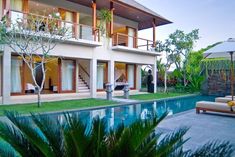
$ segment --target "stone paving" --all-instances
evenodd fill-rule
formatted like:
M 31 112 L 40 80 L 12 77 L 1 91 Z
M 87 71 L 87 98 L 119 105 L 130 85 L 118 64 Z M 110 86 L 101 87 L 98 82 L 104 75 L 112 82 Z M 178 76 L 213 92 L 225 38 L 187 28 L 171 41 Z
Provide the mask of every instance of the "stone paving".
M 185 138 L 191 138 L 185 143 L 184 147 L 186 150 L 189 149 L 194 149 L 201 146 L 206 143 L 206 142 L 215 140 L 219 140 L 223 141 L 224 140 L 229 141 L 233 144 L 235 145 L 235 116 L 216 113 L 205 113 L 197 114 L 196 115 L 195 110 L 191 110 L 185 112 L 174 115 L 162 121 L 159 126 L 159 129 L 164 131 L 165 132 L 173 131 L 175 129 L 180 127 L 181 126 L 185 126 L 190 127 L 189 131 L 186 133 Z

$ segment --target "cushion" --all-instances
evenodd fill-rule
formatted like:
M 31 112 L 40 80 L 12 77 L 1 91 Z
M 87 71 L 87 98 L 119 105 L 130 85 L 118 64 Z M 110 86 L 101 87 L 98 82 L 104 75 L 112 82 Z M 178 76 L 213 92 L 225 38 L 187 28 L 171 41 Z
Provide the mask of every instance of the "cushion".
M 231 111 L 231 107 L 228 106 L 227 103 L 214 102 L 206 101 L 200 101 L 196 103 L 196 107 L 198 107 L 208 109 L 224 111 Z M 233 106 L 233 109 L 235 109 L 235 106 Z

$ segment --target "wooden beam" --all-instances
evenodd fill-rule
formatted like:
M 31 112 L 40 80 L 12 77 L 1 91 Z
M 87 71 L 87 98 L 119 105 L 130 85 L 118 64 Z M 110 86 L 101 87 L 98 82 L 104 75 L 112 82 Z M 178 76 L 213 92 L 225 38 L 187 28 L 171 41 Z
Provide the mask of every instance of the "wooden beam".
M 110 28 L 110 37 L 112 37 L 113 33 L 113 16 L 114 10 L 113 3 L 111 0 L 110 5 L 110 11 L 111 15 Z
M 73 23 L 74 27 L 73 28 L 74 38 L 77 39 L 78 39 L 78 21 L 76 20 L 78 20 L 77 16 L 77 12 L 73 12 Z
M 23 10 L 21 10 L 25 13 L 29 13 L 29 0 L 23 0 Z
M 3 0 L 3 7 L 4 9 L 3 14 L 5 15 L 10 9 L 11 8 L 10 3 L 12 1 L 8 0 Z
M 153 25 L 153 47 L 157 46 L 156 45 L 156 19 L 154 18 L 152 23 Z
M 62 69 L 62 64 L 61 66 L 62 62 L 61 64 L 62 60 L 61 58 L 58 58 L 58 68 L 57 66 L 58 74 L 58 85 L 57 89 L 58 93 L 61 93 L 62 89 L 61 85 L 62 83 L 62 77 L 61 79 L 62 76 L 61 71 L 62 73 L 61 67 Z
M 96 11 L 97 7 L 96 9 L 97 5 L 96 7 L 96 0 L 93 0 L 92 3 L 92 21 L 93 33 L 95 36 L 95 32 L 97 27 L 97 16 L 96 13 L 97 15 Z

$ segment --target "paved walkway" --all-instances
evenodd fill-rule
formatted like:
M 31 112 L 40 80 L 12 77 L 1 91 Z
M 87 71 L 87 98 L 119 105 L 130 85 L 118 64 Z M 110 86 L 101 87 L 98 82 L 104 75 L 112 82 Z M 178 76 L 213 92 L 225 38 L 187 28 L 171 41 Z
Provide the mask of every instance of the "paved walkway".
M 229 141 L 233 144 L 235 145 L 235 116 L 230 116 L 219 114 L 206 113 L 196 114 L 194 109 L 183 113 L 180 113 L 166 119 L 161 122 L 158 129 L 168 132 L 180 127 L 181 126 L 186 126 L 191 127 L 185 136 L 185 138 L 186 138 L 190 137 L 190 140 L 185 143 L 184 148 L 187 149 L 193 149 L 202 145 L 209 141 L 216 140 L 225 140 Z

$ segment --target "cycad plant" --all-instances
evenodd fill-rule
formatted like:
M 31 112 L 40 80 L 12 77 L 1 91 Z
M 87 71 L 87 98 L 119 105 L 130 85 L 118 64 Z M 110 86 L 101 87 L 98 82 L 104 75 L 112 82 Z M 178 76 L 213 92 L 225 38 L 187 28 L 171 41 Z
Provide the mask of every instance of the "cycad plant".
M 166 113 L 158 119 L 156 117 L 148 120 L 139 120 L 128 126 L 120 125 L 114 129 L 107 129 L 105 119 L 94 118 L 92 126 L 89 126 L 81 121 L 77 116 L 66 113 L 62 122 L 50 116 L 42 115 L 36 115 L 32 114 L 31 117 L 22 117 L 16 113 L 7 111 L 6 116 L 8 120 L 0 123 L 0 135 L 1 139 L 0 146 L 0 156 L 24 156 L 67 157 L 118 157 L 122 156 L 129 157 L 168 157 L 166 156 L 177 157 L 181 156 L 183 157 L 190 156 L 188 157 L 211 156 L 216 157 L 231 156 L 232 151 L 232 146 L 227 142 L 212 142 L 207 144 L 203 147 L 195 151 L 184 151 L 183 145 L 188 139 L 183 138 L 188 129 L 189 128 L 181 128 L 167 134 L 161 133 L 156 129 L 158 125 L 166 115 Z

